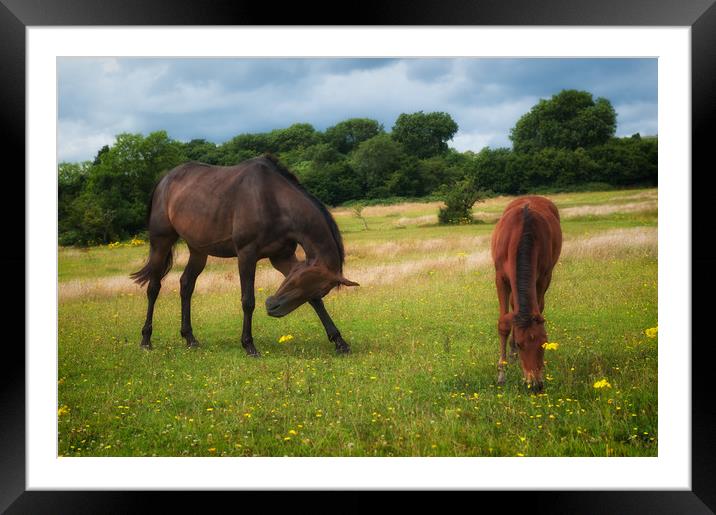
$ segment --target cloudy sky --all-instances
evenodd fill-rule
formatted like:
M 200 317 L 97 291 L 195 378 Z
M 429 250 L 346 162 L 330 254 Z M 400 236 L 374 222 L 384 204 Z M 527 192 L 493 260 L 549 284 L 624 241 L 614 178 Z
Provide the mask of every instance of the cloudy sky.
M 350 117 L 376 118 L 389 131 L 400 113 L 443 111 L 451 114 L 460 128 L 450 145 L 461 151 L 503 146 L 510 147 L 509 132 L 519 117 L 526 113 L 541 98 L 548 98 L 563 89 L 579 89 L 610 100 L 617 113 L 617 136 L 657 134 L 657 59 L 377 59 L 224 59 L 60 58 L 58 64 L 59 122 L 59 161 L 79 161 L 93 158 L 103 145 L 112 143 L 116 134 L 127 132 L 147 134 L 164 128 L 173 139 L 185 141 L 200 137 L 219 144 L 241 133 L 267 131 L 305 121 L 320 131 Z

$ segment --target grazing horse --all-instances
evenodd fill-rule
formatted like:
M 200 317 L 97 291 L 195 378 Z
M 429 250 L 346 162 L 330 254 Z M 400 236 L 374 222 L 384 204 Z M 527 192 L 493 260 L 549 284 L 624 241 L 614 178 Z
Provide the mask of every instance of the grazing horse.
M 555 204 L 544 197 L 526 196 L 514 200 L 507 206 L 493 232 L 491 246 L 496 272 L 496 284 L 500 313 L 498 323 L 498 331 L 500 339 L 500 359 L 498 365 L 498 384 L 503 385 L 505 380 L 506 350 L 506 341 L 511 332 L 510 347 L 513 360 L 519 354 L 524 378 L 531 389 L 538 392 L 543 389 L 544 345 L 547 341 L 543 314 L 545 293 L 550 284 L 553 269 L 557 262 L 561 251 L 562 237 L 559 214 Z
M 152 321 L 154 305 L 164 277 L 172 267 L 172 249 L 178 238 L 183 238 L 191 254 L 180 280 L 181 312 L 181 334 L 190 348 L 198 345 L 191 326 L 191 299 L 197 277 L 204 269 L 208 256 L 225 257 L 238 257 L 243 314 L 242 345 L 248 355 L 259 356 L 252 337 L 252 316 L 255 306 L 254 283 L 257 261 L 265 257 L 286 277 L 275 294 L 266 299 L 267 314 L 274 317 L 282 317 L 306 302 L 315 310 L 338 353 L 346 353 L 350 350 L 325 308 L 321 298 L 337 285 L 358 286 L 343 276 L 344 249 L 340 233 L 334 220 L 324 205 L 304 188 L 293 174 L 280 165 L 274 156 L 264 155 L 233 166 L 214 166 L 192 162 L 175 167 L 156 184 L 149 203 L 148 227 L 150 244 L 149 258 L 144 267 L 130 276 L 140 285 L 147 284 L 148 307 L 140 346 L 151 350 Z M 295 252 L 299 243 L 305 251 L 306 261 L 298 261 Z

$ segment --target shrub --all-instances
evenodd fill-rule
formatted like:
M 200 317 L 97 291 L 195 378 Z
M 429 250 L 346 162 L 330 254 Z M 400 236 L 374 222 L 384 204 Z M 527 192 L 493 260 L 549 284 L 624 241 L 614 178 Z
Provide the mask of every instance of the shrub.
M 446 207 L 440 209 L 438 215 L 439 224 L 465 224 L 474 222 L 472 215 L 472 207 L 476 202 L 485 198 L 485 193 L 477 188 L 473 182 L 468 180 L 462 180 L 455 184 L 446 194 L 444 199 Z

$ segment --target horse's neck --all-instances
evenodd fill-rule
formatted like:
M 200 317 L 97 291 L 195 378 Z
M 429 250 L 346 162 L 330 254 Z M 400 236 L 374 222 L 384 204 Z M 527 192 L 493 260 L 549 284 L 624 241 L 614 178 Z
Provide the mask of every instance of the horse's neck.
M 338 252 L 337 245 L 331 232 L 323 216 L 317 208 L 311 210 L 312 214 L 308 220 L 304 220 L 303 224 L 304 228 L 296 233 L 296 238 L 306 252 L 306 260 L 310 262 L 317 261 L 323 263 L 330 269 L 337 272 L 340 271 L 340 258 Z

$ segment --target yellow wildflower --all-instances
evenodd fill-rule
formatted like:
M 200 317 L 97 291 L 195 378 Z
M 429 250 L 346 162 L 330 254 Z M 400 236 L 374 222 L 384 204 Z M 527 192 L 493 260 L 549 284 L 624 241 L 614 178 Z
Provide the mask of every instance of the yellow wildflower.
M 278 340 L 278 343 L 284 343 L 289 341 L 293 339 L 294 338 L 293 335 L 288 334 L 290 335 L 285 335 L 281 336 Z
M 655 327 L 649 328 L 645 330 L 645 333 L 648 338 L 654 338 L 657 336 L 658 332 L 658 325 Z
M 61 416 L 68 414 L 70 412 L 70 408 L 68 406 L 64 405 L 58 409 L 58 417 Z
M 559 346 L 559 344 L 555 342 L 550 342 L 552 343 L 545 343 L 541 346 L 546 350 L 557 350 Z
M 593 385 L 594 389 L 607 388 L 611 388 L 611 384 L 606 380 L 608 379 L 602 379 L 598 381 L 596 381 Z

